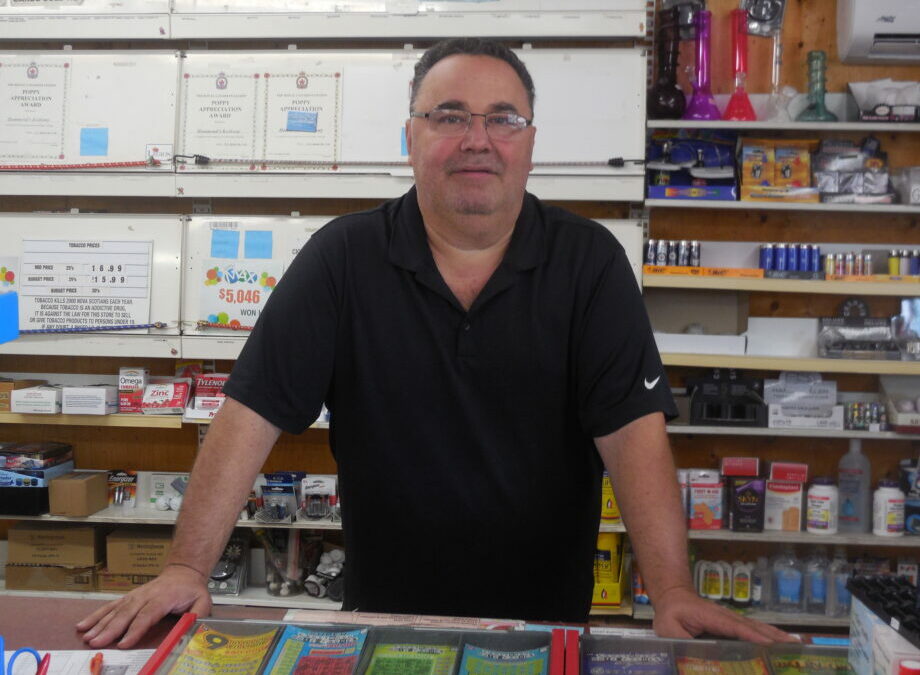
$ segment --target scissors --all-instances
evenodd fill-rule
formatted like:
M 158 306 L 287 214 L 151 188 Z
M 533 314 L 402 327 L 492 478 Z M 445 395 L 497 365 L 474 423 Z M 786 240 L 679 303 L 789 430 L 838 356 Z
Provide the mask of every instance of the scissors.
M 14 664 L 19 657 L 24 654 L 30 655 L 35 658 L 36 666 L 36 671 L 42 660 L 37 651 L 31 648 L 20 648 L 12 653 L 9 660 L 4 663 L 5 657 L 5 642 L 3 636 L 0 634 L 0 675 L 12 675 Z

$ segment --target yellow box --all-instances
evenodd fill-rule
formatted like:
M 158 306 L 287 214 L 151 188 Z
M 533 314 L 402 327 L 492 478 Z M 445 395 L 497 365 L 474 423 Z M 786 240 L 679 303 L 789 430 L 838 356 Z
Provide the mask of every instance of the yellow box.
M 603 477 L 602 486 L 602 492 L 601 521 L 608 524 L 621 522 L 621 515 L 613 491 L 611 481 L 605 470 Z
M 629 585 L 629 576 L 626 563 L 628 556 L 624 555 L 620 555 L 617 570 L 617 578 L 613 581 L 607 581 L 603 582 L 595 581 L 592 599 L 592 607 L 604 608 L 619 607 L 622 603 L 628 591 Z
M 741 179 L 742 185 L 753 185 L 758 186 L 773 185 L 775 170 L 775 164 L 774 145 L 772 140 L 752 139 L 745 139 L 742 148 L 742 172 Z
M 778 186 L 807 187 L 811 186 L 811 168 L 810 161 L 811 155 L 810 151 L 812 143 L 805 141 L 796 142 L 783 140 L 776 143 L 774 150 L 774 178 L 773 185 Z

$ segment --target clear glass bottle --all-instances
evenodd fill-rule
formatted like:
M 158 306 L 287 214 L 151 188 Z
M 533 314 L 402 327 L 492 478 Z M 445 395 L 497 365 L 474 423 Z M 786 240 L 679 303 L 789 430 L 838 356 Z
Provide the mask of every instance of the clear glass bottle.
M 767 557 L 759 556 L 752 572 L 751 606 L 760 609 L 764 609 L 771 605 L 771 569 Z
M 833 559 L 830 566 L 828 592 L 828 600 L 826 610 L 827 616 L 838 617 L 847 616 L 850 610 L 851 598 L 850 593 L 846 586 L 847 582 L 852 574 L 852 566 L 847 559 L 844 547 L 836 547 Z
M 804 603 L 804 567 L 801 561 L 797 558 L 791 545 L 784 545 L 783 551 L 774 558 L 771 565 L 772 577 L 771 610 L 780 612 L 799 613 L 803 611 Z
M 817 547 L 806 560 L 805 565 L 805 606 L 808 613 L 824 615 L 826 613 L 828 590 L 829 561 L 823 547 Z

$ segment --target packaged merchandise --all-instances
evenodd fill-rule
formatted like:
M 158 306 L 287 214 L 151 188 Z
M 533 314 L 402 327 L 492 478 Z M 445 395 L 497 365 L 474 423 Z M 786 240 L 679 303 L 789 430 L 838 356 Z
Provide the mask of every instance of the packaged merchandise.
M 897 482 L 892 480 L 881 480 L 874 494 L 873 503 L 873 534 L 880 536 L 900 536 L 904 534 L 904 513 L 905 495 L 899 488 Z
M 10 412 L 11 408 L 11 392 L 15 390 L 34 387 L 47 384 L 47 380 L 33 379 L 15 379 L 0 377 L 0 412 Z
M 814 478 L 808 491 L 807 496 L 806 530 L 811 534 L 825 535 L 836 534 L 838 527 L 837 523 L 838 515 L 838 489 L 832 478 L 823 476 Z
M 66 474 L 51 480 L 49 488 L 49 512 L 54 515 L 81 517 L 90 515 L 105 508 L 108 504 L 108 471 L 81 471 Z
M 690 514 L 690 529 L 722 529 L 723 492 L 724 488 L 720 475 L 717 471 L 706 469 L 691 469 L 688 473 Z
M 288 625 L 282 631 L 263 672 L 266 675 L 286 675 L 290 673 L 349 673 L 354 672 L 368 633 L 366 628 L 346 630 L 320 630 Z
M 611 482 L 608 473 L 604 470 L 602 482 L 602 492 L 601 521 L 612 524 L 621 522 L 621 515 L 613 491 Z M 686 503 L 684 507 L 686 511 Z
M 118 529 L 110 533 L 106 539 L 106 558 L 108 570 L 112 573 L 123 574 L 157 575 L 162 571 L 171 548 L 172 536 L 171 531 L 150 527 L 135 529 Z
M 122 470 L 110 471 L 108 477 L 108 500 L 109 506 L 127 507 L 132 508 L 136 506 L 137 497 L 138 477 L 136 471 Z
M 57 414 L 61 412 L 61 397 L 62 391 L 60 387 L 43 385 L 13 390 L 10 395 L 10 409 L 12 413 L 29 414 Z
M 73 459 L 73 448 L 70 444 L 52 441 L 42 442 L 0 444 L 0 469 L 42 469 L 51 467 Z
M 62 392 L 62 414 L 107 415 L 117 413 L 119 409 L 118 402 L 118 391 L 114 385 L 94 385 L 90 386 L 64 386 Z
M 203 410 L 220 408 L 225 399 L 222 389 L 229 378 L 229 374 L 211 373 L 200 373 L 195 375 L 194 382 L 194 395 L 193 404 L 195 409 Z
M 727 488 L 729 496 L 729 530 L 742 532 L 761 532 L 764 528 L 766 485 L 765 479 L 733 476 L 727 479 Z
M 803 484 L 799 482 L 792 482 L 768 480 L 766 484 L 764 529 L 771 530 L 792 531 L 797 532 L 801 530 L 802 518 Z
M 191 387 L 191 380 L 184 378 L 179 378 L 169 382 L 148 384 L 144 391 L 141 412 L 145 414 L 172 414 L 181 415 L 184 411 L 189 399 Z
M 119 413 L 142 413 L 143 394 L 149 380 L 149 373 L 147 369 L 134 367 L 122 367 L 119 371 L 118 385 L 119 403 Z
M 849 451 L 841 459 L 838 465 L 839 483 L 839 496 L 838 527 L 841 532 L 850 533 L 862 533 L 869 532 L 871 528 L 871 489 L 870 485 L 871 467 L 868 457 L 861 453 L 861 440 L 852 438 L 849 442 Z

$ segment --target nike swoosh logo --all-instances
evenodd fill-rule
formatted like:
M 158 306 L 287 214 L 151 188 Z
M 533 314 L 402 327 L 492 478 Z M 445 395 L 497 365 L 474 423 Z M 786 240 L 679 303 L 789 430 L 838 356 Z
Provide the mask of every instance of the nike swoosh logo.
M 646 389 L 650 390 L 655 387 L 658 382 L 660 378 L 660 376 L 656 377 L 653 381 L 649 382 L 647 378 L 644 381 L 644 385 Z

